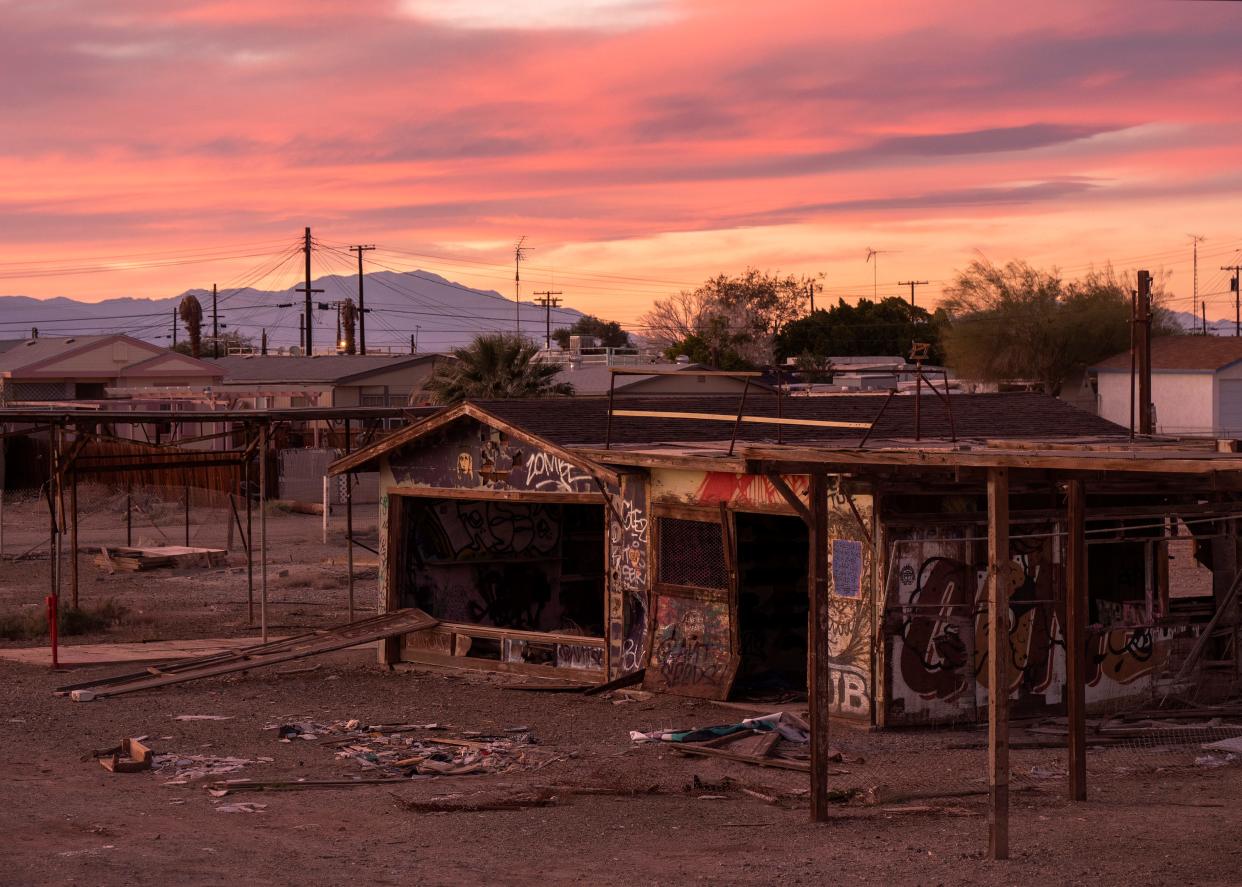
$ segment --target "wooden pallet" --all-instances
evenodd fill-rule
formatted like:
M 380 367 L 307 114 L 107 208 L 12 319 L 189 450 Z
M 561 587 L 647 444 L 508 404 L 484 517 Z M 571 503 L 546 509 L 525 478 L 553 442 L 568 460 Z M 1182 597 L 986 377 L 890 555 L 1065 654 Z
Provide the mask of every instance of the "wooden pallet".
M 127 547 L 101 548 L 95 559 L 96 565 L 109 573 L 117 571 L 142 571 L 160 568 L 181 568 L 196 567 L 209 568 L 224 565 L 228 553 L 222 549 L 176 546 L 157 547 Z

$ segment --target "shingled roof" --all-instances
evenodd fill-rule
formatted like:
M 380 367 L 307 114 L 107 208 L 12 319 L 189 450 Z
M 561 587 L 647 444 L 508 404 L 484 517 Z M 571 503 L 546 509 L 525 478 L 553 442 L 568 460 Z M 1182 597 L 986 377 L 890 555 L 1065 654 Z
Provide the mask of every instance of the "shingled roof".
M 1152 342 L 1152 369 L 1157 372 L 1215 372 L 1242 360 L 1242 337 L 1182 335 L 1155 338 Z M 1131 353 L 1127 351 L 1110 357 L 1093 367 L 1096 371 L 1117 372 L 1131 372 Z
M 1037 393 L 952 394 L 953 424 L 958 439 L 1001 439 L 1128 438 L 1126 429 L 1055 398 Z M 604 444 L 608 405 L 607 398 L 578 397 L 531 400 L 499 400 L 474 402 L 477 407 L 507 423 L 561 446 L 590 446 Z M 616 446 L 729 440 L 733 429 L 730 422 L 690 419 L 613 416 L 611 440 Z M 850 395 L 799 398 L 786 396 L 781 403 L 781 415 L 786 418 L 871 423 L 879 414 L 887 395 Z M 737 397 L 684 398 L 664 397 L 617 397 L 615 409 L 662 412 L 737 414 Z M 870 436 L 873 441 L 914 438 L 915 395 L 893 397 Z M 784 426 L 781 439 L 787 443 L 838 445 L 861 438 L 861 429 Z M 929 441 L 950 439 L 949 416 L 942 402 L 934 396 L 923 395 L 920 402 L 921 438 Z M 777 440 L 777 426 L 754 421 L 742 424 L 738 441 L 767 442 Z M 777 416 L 775 395 L 752 396 L 747 399 L 745 413 L 749 416 Z

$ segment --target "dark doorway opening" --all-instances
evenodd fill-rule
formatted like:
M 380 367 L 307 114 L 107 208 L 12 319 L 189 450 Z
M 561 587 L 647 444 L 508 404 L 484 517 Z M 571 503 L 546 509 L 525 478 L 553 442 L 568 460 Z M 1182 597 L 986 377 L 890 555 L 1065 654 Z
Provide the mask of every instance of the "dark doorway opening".
M 443 622 L 525 631 L 603 637 L 605 630 L 605 524 L 602 506 L 506 500 L 476 500 L 403 497 L 403 561 L 405 568 L 399 590 L 401 606 L 417 606 Z M 499 647 L 490 658 L 485 651 L 495 645 L 480 639 L 470 654 L 492 659 L 500 656 Z
M 809 539 L 808 530 L 801 518 L 740 512 L 735 514 L 738 576 L 738 622 L 742 658 L 733 694 L 755 698 L 782 698 L 806 693 L 808 612 L 807 567 Z

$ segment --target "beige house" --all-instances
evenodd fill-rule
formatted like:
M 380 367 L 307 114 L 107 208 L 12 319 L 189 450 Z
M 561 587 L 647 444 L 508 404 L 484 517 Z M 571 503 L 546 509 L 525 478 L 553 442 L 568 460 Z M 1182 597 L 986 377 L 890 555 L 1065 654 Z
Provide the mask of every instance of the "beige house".
M 3 404 L 102 400 L 110 396 L 151 388 L 181 388 L 205 390 L 220 382 L 221 372 L 211 364 L 122 334 L 64 337 L 38 337 L 0 342 L 0 400 Z
M 224 376 L 219 392 L 228 396 L 236 408 L 274 408 L 371 406 L 376 407 L 419 405 L 426 403 L 424 388 L 437 363 L 450 358 L 436 353 L 407 355 L 326 355 L 304 356 L 269 355 L 234 355 L 210 361 Z

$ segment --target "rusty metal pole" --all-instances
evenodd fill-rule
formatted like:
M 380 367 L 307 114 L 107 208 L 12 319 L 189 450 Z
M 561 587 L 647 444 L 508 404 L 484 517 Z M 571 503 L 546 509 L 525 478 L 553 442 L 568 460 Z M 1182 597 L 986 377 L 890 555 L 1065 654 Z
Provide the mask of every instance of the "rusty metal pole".
M 243 489 L 245 498 L 246 520 L 245 549 L 246 547 L 248 625 L 253 626 L 254 622 L 254 592 L 252 496 L 250 464 L 252 457 L 246 460 L 243 466 Z M 247 424 L 246 430 L 247 450 L 249 446 L 251 430 Z
M 190 545 L 190 496 L 188 483 L 185 483 L 183 488 L 184 504 L 184 545 L 188 548 Z
M 811 734 L 811 807 L 812 821 L 820 822 L 827 821 L 829 817 L 830 710 L 832 699 L 832 677 L 829 655 L 830 632 L 828 602 L 828 477 L 822 473 L 813 473 L 810 484 L 810 504 L 812 517 L 808 571 L 809 615 L 809 722 Z
M 260 616 L 261 642 L 266 644 L 268 640 L 267 617 L 267 544 L 266 517 L 267 469 L 270 424 L 266 420 L 260 429 L 259 495 L 260 545 Z
M 71 521 L 70 528 L 70 565 L 71 587 L 71 603 L 73 608 L 78 608 L 79 602 L 78 531 L 79 514 L 78 501 L 78 481 L 76 467 L 71 469 L 70 498 Z
M 131 477 L 127 481 L 126 516 L 126 543 L 127 547 L 132 547 L 133 543 L 132 534 L 132 517 L 133 495 L 133 482 Z
M 1066 611 L 1065 624 L 1069 778 L 1069 800 L 1086 801 L 1086 717 L 1085 710 L 1087 610 L 1088 606 L 1087 567 L 1088 552 L 1085 534 L 1085 497 L 1083 481 L 1076 479 L 1067 482 Z
M 988 770 L 990 794 L 988 812 L 989 839 L 988 854 L 991 859 L 1001 860 L 1009 858 L 1009 691 L 1008 665 L 1011 654 L 1009 632 L 1010 565 L 1009 542 L 1009 477 L 1007 468 L 989 468 L 987 484 L 988 516 L 988 639 L 987 662 L 989 724 L 988 743 Z
M 352 502 L 352 493 L 354 482 L 354 475 L 351 471 L 345 475 L 346 489 L 346 528 L 347 550 L 347 569 L 348 621 L 353 623 L 355 606 L 354 587 L 354 562 L 353 539 Z M 347 417 L 344 421 L 344 430 L 345 456 L 351 455 L 351 422 Z

